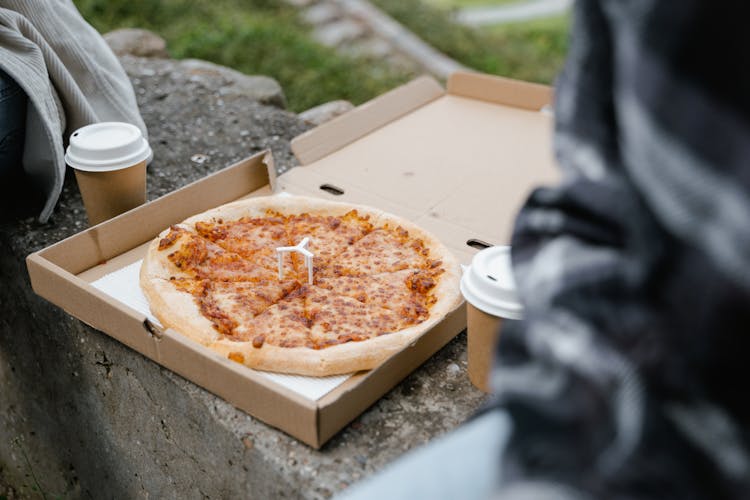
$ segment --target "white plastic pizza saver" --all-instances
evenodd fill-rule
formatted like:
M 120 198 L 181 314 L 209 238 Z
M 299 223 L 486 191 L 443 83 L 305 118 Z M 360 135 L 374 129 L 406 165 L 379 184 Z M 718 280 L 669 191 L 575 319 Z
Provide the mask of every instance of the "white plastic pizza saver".
M 313 261 L 314 255 L 307 247 L 310 241 L 310 237 L 304 237 L 300 243 L 294 246 L 276 247 L 277 257 L 278 255 L 278 276 L 279 280 L 283 280 L 283 257 L 284 253 L 298 252 L 304 256 L 304 261 L 308 271 L 308 284 L 313 285 Z
M 519 300 L 512 272 L 509 246 L 494 246 L 482 250 L 473 257 L 471 264 L 463 274 L 460 284 L 461 291 L 466 300 L 478 309 L 490 315 L 515 320 L 522 319 L 523 313 L 523 307 Z

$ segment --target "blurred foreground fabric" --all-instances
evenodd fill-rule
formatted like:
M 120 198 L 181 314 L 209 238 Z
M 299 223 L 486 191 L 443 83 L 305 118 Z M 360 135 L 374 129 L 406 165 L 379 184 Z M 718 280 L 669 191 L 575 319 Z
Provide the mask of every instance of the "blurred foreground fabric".
M 575 6 L 572 42 L 567 62 L 557 84 L 555 149 L 565 176 L 561 186 L 535 190 L 518 217 L 512 244 L 514 269 L 528 317 L 502 330 L 493 382 L 497 406 L 511 413 L 514 428 L 502 467 L 504 482 L 498 498 L 521 498 L 518 492 L 538 492 L 522 498 L 547 498 L 551 491 L 569 498 L 738 499 L 750 496 L 750 405 L 745 384 L 750 359 L 750 79 L 745 40 L 750 4 L 687 0 L 675 3 L 652 0 L 581 0 Z

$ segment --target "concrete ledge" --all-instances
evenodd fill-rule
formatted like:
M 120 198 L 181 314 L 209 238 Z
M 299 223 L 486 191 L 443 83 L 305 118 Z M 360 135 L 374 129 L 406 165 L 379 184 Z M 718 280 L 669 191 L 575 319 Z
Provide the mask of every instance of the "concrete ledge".
M 404 452 L 450 430 L 469 417 L 485 398 L 471 386 L 466 375 L 465 338 L 460 336 L 317 452 L 247 415 L 218 398 L 85 325 L 35 295 L 30 288 L 23 257 L 84 228 L 85 216 L 73 176 L 68 177 L 59 206 L 48 224 L 37 224 L 33 206 L 25 216 L 0 223 L 0 344 L 0 496 L 37 497 L 42 490 L 48 497 L 175 498 L 325 498 L 383 467 Z M 271 147 L 280 173 L 295 165 L 288 141 L 309 127 L 294 114 L 260 102 L 240 87 L 223 91 L 212 80 L 196 79 L 180 65 L 170 66 L 170 73 L 161 70 L 164 61 L 125 57 L 123 63 L 132 78 L 156 157 L 149 169 L 149 198 L 154 198 L 260 150 Z

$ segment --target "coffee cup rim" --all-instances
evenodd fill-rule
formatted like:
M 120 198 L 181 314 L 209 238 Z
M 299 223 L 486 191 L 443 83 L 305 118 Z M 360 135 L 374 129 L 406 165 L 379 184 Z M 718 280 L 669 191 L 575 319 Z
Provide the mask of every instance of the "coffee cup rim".
M 88 125 L 77 130 L 72 134 L 65 156 L 66 164 L 77 170 L 89 172 L 103 172 L 119 170 L 137 165 L 142 162 L 147 161 L 153 154 L 151 148 L 138 127 L 124 122 L 101 122 L 94 124 Z M 117 129 L 128 134 L 124 142 L 117 144 L 97 144 L 87 143 L 86 139 L 99 132 L 106 134 L 106 128 Z
M 515 320 L 519 320 L 523 318 L 523 306 L 517 302 L 504 301 L 499 299 L 489 300 L 472 288 L 467 279 L 463 278 L 460 282 L 460 289 L 467 302 L 476 308 L 488 314 L 502 318 Z
M 483 250 L 476 254 L 472 260 L 471 265 L 466 268 L 460 282 L 460 289 L 465 299 L 476 308 L 491 315 L 509 319 L 522 319 L 524 308 L 518 297 L 510 262 L 510 246 L 495 246 Z

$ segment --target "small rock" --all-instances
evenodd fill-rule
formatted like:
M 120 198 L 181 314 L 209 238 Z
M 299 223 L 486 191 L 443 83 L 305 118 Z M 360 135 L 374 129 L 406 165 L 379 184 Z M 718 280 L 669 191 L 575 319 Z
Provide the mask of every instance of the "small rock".
M 314 3 L 316 1 L 314 0 L 286 0 L 286 3 L 296 7 L 305 7 L 310 5 Z
M 305 21 L 313 25 L 317 25 L 333 21 L 339 17 L 340 13 L 338 9 L 334 4 L 328 3 L 319 3 L 308 8 L 304 11 L 302 16 Z
M 204 163 L 208 160 L 207 156 L 203 154 L 195 154 L 191 156 L 190 160 L 194 163 L 200 165 Z
M 453 362 L 448 365 L 446 369 L 447 375 L 450 378 L 454 378 L 458 377 L 461 373 L 461 368 L 455 363 Z
M 218 88 L 218 92 L 223 98 L 223 102 L 238 96 L 246 96 L 264 104 L 272 105 L 283 109 L 286 105 L 285 97 L 282 88 L 276 80 L 267 76 L 257 75 L 247 75 L 238 71 L 206 61 L 194 59 L 188 59 L 174 62 L 178 67 L 174 71 L 190 74 L 189 81 L 201 84 L 206 88 L 213 89 Z
M 359 23 L 349 19 L 343 19 L 341 20 L 326 24 L 315 30 L 313 34 L 316 39 L 325 46 L 335 47 L 364 35 L 366 29 Z
M 254 443 L 252 439 L 248 436 L 247 436 L 243 438 L 242 441 L 246 449 L 251 449 L 254 447 Z
M 341 100 L 334 101 L 328 102 L 307 110 L 299 114 L 299 118 L 305 122 L 312 125 L 319 125 L 347 112 L 355 107 L 349 101 Z
M 112 31 L 103 35 L 105 40 L 117 56 L 128 55 L 151 58 L 168 58 L 165 40 L 152 32 L 144 29 L 127 28 Z
M 321 488 L 317 488 L 317 492 L 324 498 L 330 498 L 333 496 L 333 492 L 329 489 L 324 487 L 319 487 Z
M 349 54 L 356 57 L 368 57 L 381 59 L 391 56 L 394 50 L 390 43 L 380 38 L 371 37 L 360 40 L 349 46 L 343 47 L 346 51 Z

